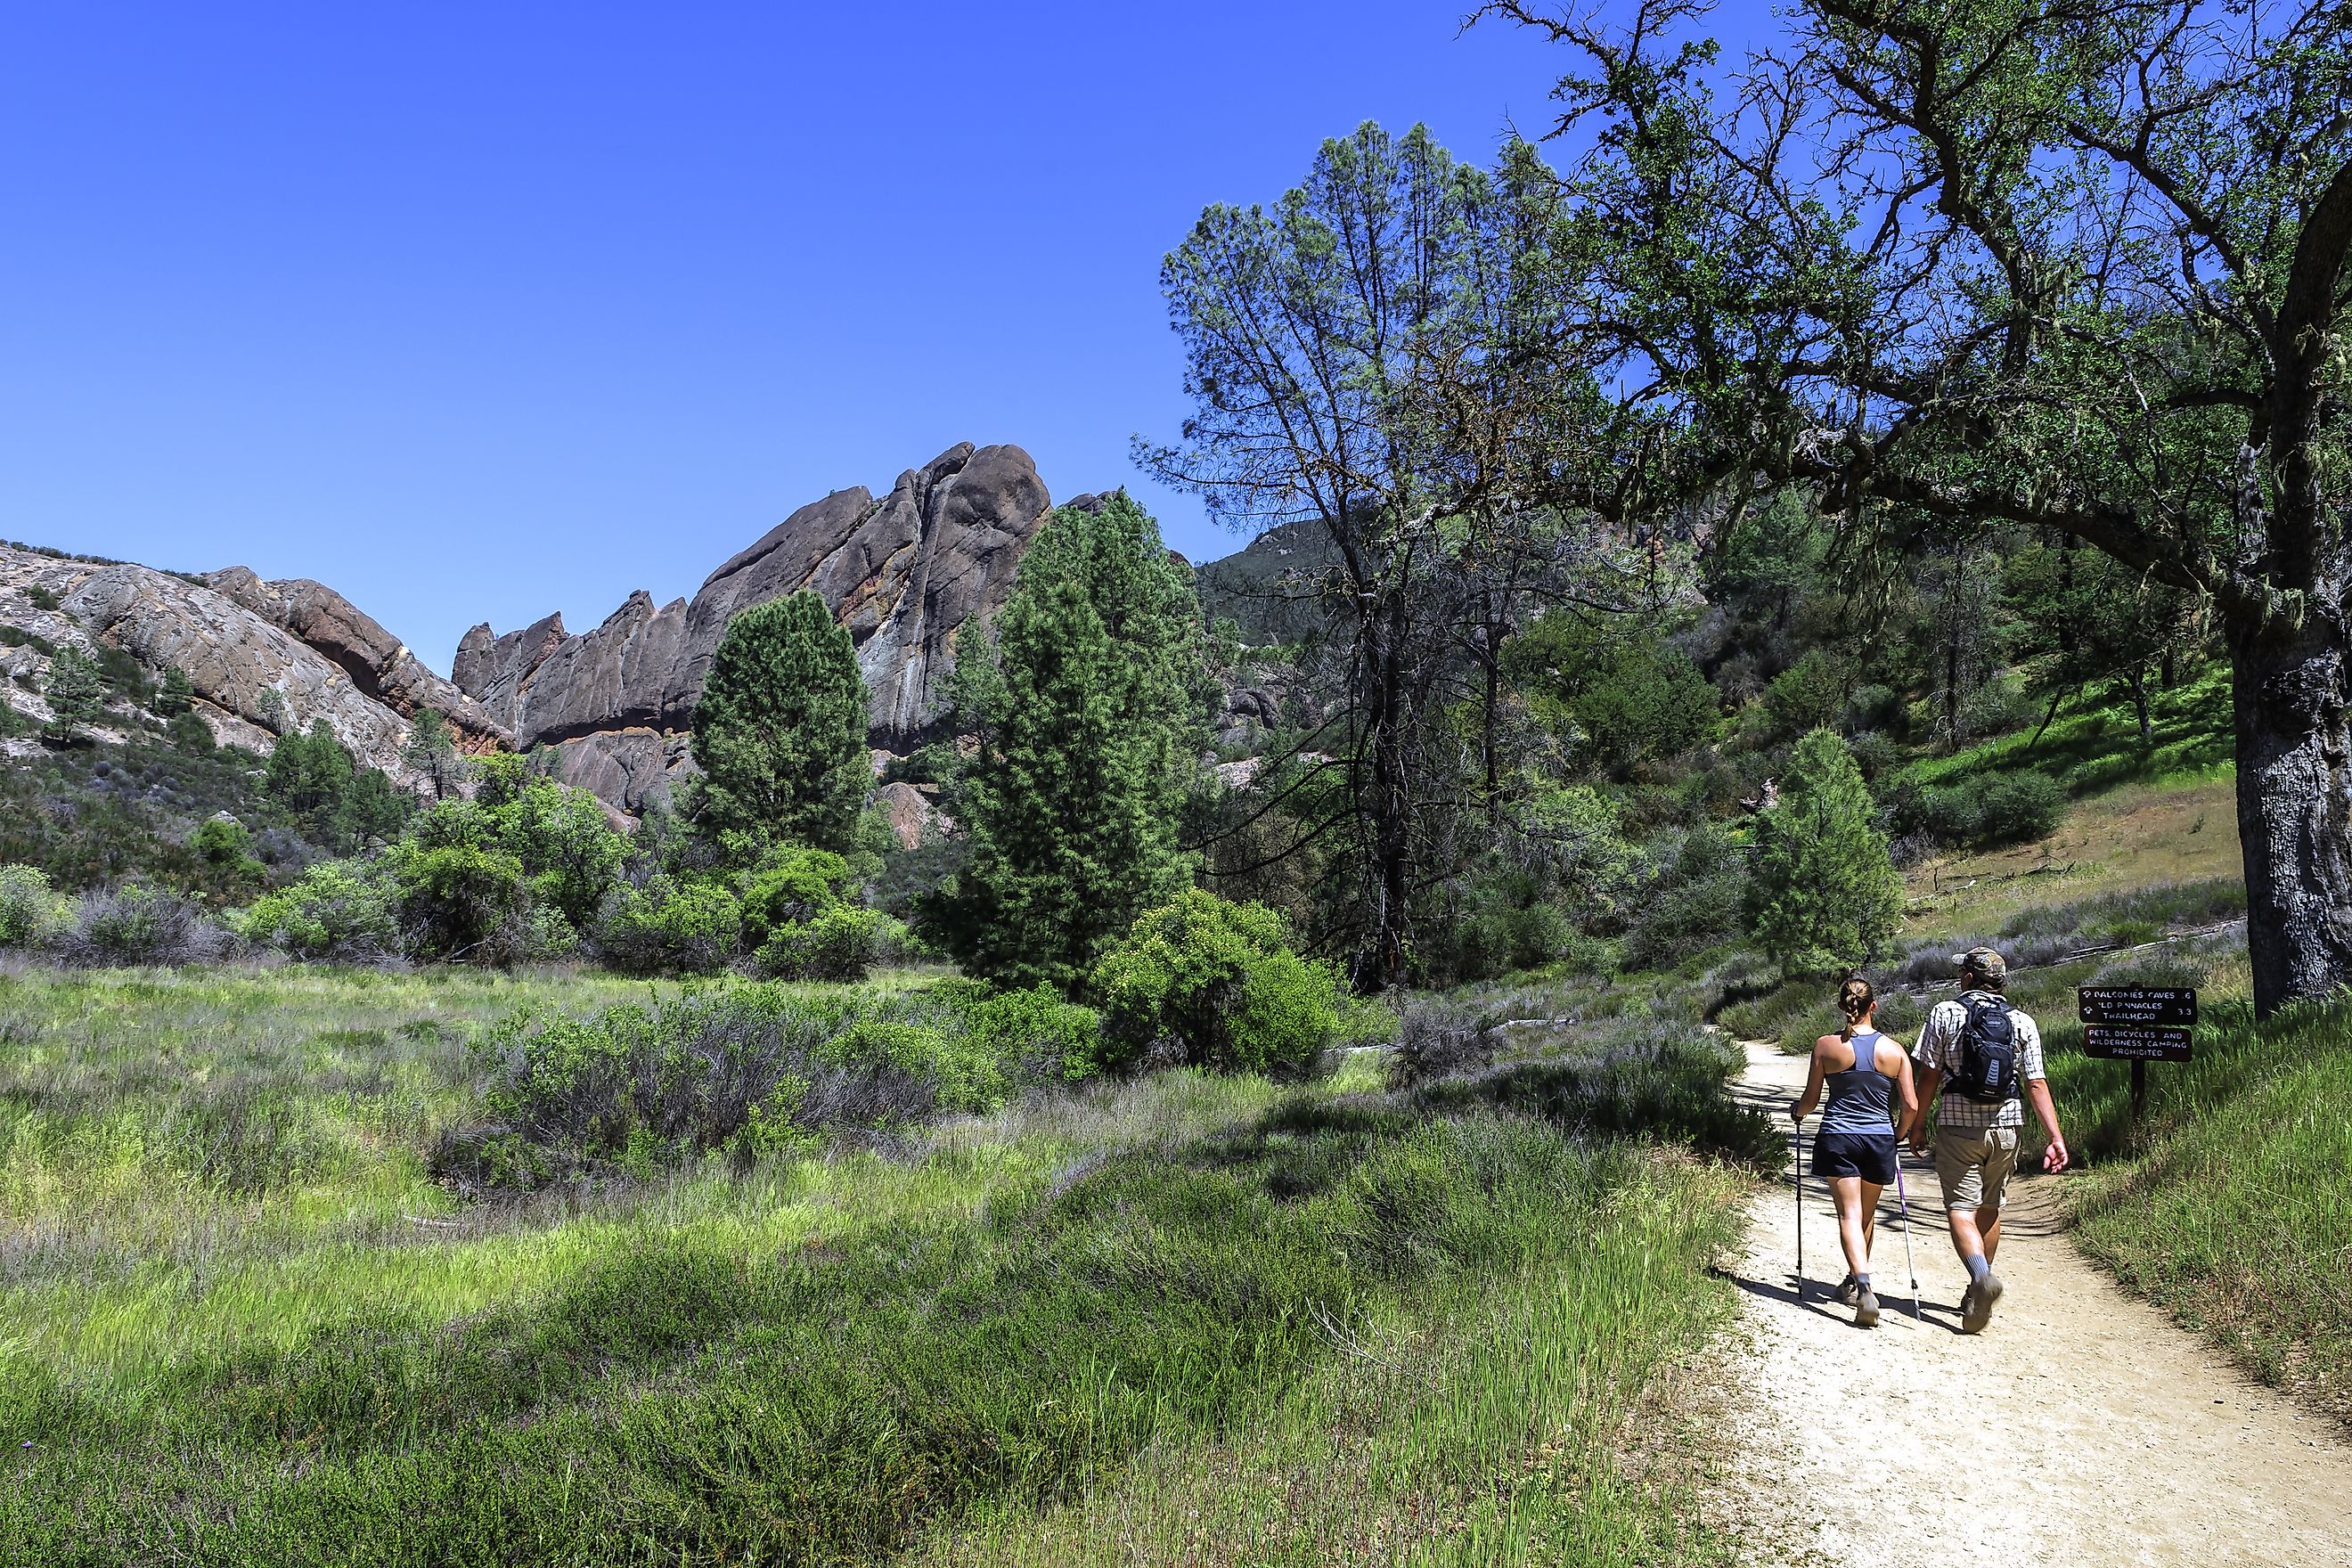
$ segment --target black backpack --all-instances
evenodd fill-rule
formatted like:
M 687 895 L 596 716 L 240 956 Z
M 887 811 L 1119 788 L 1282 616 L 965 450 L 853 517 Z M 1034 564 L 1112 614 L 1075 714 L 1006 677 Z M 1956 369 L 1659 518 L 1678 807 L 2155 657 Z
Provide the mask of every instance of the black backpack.
M 2018 1032 L 2011 1011 L 2001 996 L 1977 994 L 1959 998 L 1969 1016 L 1959 1036 L 1959 1064 L 1951 1084 L 1964 1099 L 1982 1103 L 2000 1103 L 2019 1097 Z

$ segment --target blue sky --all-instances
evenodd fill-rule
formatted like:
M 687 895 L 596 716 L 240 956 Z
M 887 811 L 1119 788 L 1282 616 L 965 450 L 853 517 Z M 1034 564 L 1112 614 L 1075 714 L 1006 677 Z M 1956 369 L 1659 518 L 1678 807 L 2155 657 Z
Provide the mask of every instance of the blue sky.
M 0 6 L 0 536 L 194 571 L 241 562 L 269 576 L 313 576 L 341 589 L 443 670 L 464 627 L 486 618 L 503 631 L 554 608 L 584 630 L 638 586 L 667 600 L 803 502 L 855 483 L 878 489 L 957 440 L 1014 442 L 1032 451 L 1056 498 L 1126 483 L 1159 512 L 1172 544 L 1202 560 L 1238 543 L 1131 469 L 1129 435 L 1171 436 L 1182 414 L 1180 357 L 1157 290 L 1157 264 L 1207 202 L 1267 200 L 1302 174 L 1319 139 L 1366 120 L 1428 122 L 1457 153 L 1486 157 L 1510 121 L 1538 129 L 1563 58 L 1535 35 L 1486 25 L 1462 37 L 1444 0 L 1120 5 L 106 5 Z

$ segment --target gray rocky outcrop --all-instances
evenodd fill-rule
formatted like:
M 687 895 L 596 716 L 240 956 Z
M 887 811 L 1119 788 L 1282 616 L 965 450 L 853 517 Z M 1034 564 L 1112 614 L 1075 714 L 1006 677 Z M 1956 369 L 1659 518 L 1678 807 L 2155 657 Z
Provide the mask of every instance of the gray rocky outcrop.
M 412 720 L 428 707 L 444 714 L 466 749 L 478 752 L 510 742 L 511 733 L 462 690 L 425 666 L 399 639 L 331 588 L 310 579 L 264 581 L 247 567 L 236 566 L 205 575 L 204 584 L 321 654 L 341 668 L 362 692 Z
M 670 803 L 672 791 L 679 781 L 694 772 L 687 736 L 643 727 L 631 727 L 578 737 L 552 744 L 546 752 L 549 774 L 564 784 L 592 792 L 607 804 L 634 816 Z
M 404 779 L 408 775 L 400 755 L 409 735 L 404 715 L 362 689 L 340 661 L 208 584 L 135 564 L 74 561 L 0 546 L 0 621 L 52 646 L 121 649 L 155 676 L 174 666 L 187 673 L 202 712 L 222 738 L 244 743 L 272 737 L 278 728 L 326 723 L 355 757 Z M 28 644 L 18 651 L 37 656 L 11 663 L 12 674 L 37 687 L 48 661 Z M 56 609 L 43 609 L 37 599 L 54 597 Z
M 1050 496 L 1028 455 L 1017 447 L 961 445 L 900 477 L 884 498 L 854 487 L 803 507 L 711 574 L 693 598 L 657 607 L 640 591 L 593 632 L 568 636 L 558 616 L 499 637 L 485 623 L 466 634 L 453 664 L 453 682 L 523 747 L 560 743 L 574 752 L 582 782 L 613 805 L 648 795 L 650 741 L 623 735 L 675 736 L 687 731 L 726 622 L 740 610 L 807 587 L 821 595 L 853 637 L 872 696 L 869 721 L 874 743 L 901 752 L 933 737 L 960 636 L 1006 599 L 1020 556 L 1051 509 Z

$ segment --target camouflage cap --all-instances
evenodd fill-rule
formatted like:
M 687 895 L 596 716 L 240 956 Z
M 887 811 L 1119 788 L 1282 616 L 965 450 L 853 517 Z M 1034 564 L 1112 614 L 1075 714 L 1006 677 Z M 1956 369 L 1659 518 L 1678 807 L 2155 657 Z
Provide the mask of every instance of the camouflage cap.
M 1988 947 L 1979 946 L 1953 955 L 1953 963 L 1964 973 L 1975 973 L 1997 981 L 2005 977 L 2007 965 L 2001 954 Z

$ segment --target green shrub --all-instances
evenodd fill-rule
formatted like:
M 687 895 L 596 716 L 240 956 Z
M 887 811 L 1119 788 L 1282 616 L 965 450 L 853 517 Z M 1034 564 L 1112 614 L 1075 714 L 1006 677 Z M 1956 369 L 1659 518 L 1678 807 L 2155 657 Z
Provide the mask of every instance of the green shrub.
M 1002 1062 L 970 1031 L 931 1024 L 868 1016 L 855 1023 L 823 1047 L 819 1058 L 838 1068 L 858 1072 L 882 1067 L 908 1080 L 929 1085 L 929 1103 L 911 1108 L 906 1120 L 940 1110 L 977 1111 L 1003 1103 L 1009 1084 Z
M 216 742 L 210 727 L 202 716 L 192 710 L 184 710 L 173 716 L 166 726 L 166 733 L 173 745 L 184 751 L 199 755 L 208 755 L 216 750 Z
M 40 946 L 65 919 L 66 906 L 54 891 L 48 875 L 36 867 L 23 865 L 0 865 L 0 948 L 28 948 Z
M 254 842 L 250 832 L 235 817 L 215 816 L 199 825 L 189 838 L 189 848 L 226 882 L 236 883 L 260 883 L 268 879 L 268 867 L 253 854 Z
M 1994 776 L 1980 783 L 1977 839 L 1989 846 L 2038 840 L 2054 831 L 2067 810 L 2068 799 L 2063 787 L 2046 775 L 2032 771 Z
M 837 903 L 803 921 L 777 926 L 755 952 L 754 964 L 760 973 L 770 978 L 811 981 L 853 981 L 865 979 L 875 961 L 880 917 L 873 910 Z
M 1903 749 L 1886 734 L 1874 730 L 1855 735 L 1851 743 L 1851 749 L 1857 765 L 1866 781 L 1874 781 L 1894 773 L 1904 762 Z
M 1628 971 L 1666 968 L 1738 936 L 1747 896 L 1748 864 L 1741 847 L 1721 830 L 1704 826 L 1688 833 L 1665 858 L 1664 868 L 1641 901 L 1641 912 L 1620 948 L 1620 963 Z
M 2038 704 L 2015 679 L 2002 678 L 1987 682 L 1965 698 L 1958 708 L 1962 732 L 1972 740 L 1982 740 L 2012 732 L 2035 721 L 2039 715 Z
M 599 931 L 600 945 L 615 966 L 639 973 L 712 973 L 729 963 L 740 943 L 742 921 L 740 902 L 730 889 L 711 881 L 676 882 L 665 876 L 643 889 L 626 889 L 608 903 Z
M 398 956 L 401 949 L 394 891 L 377 867 L 356 860 L 324 862 L 309 868 L 298 881 L 225 917 L 241 939 L 309 961 L 376 963 Z
M 1847 671 L 1822 649 L 1814 648 L 1770 681 L 1765 693 L 1764 705 L 1775 734 L 1793 736 L 1834 724 L 1848 707 Z
M 1104 1005 L 1105 1067 L 1130 1067 L 1164 1041 L 1186 1062 L 1234 1070 L 1266 1071 L 1304 1067 L 1332 1041 L 1340 1026 L 1343 1000 L 1339 977 L 1329 966 L 1303 961 L 1289 948 L 1281 917 L 1259 904 L 1236 904 L 1195 889 L 1139 918 L 1126 939 L 1104 956 L 1093 973 L 1093 988 Z
M 919 992 L 817 998 L 775 984 L 734 983 L 660 999 L 648 1006 L 616 1005 L 583 1019 L 546 1009 L 520 1012 L 487 1031 L 480 1045 L 487 1121 L 443 1132 L 432 1160 L 436 1174 L 464 1187 L 532 1188 L 577 1176 L 615 1172 L 642 1177 L 706 1153 L 724 1152 L 747 1159 L 792 1148 L 827 1128 L 900 1126 L 945 1110 L 984 1110 L 1003 1102 L 1010 1080 L 995 1040 L 968 1028 L 958 1007 Z
M 491 963 L 508 963 L 522 954 L 530 899 L 520 861 L 515 856 L 475 844 L 449 843 L 429 847 L 412 837 L 396 844 L 384 860 L 397 889 L 399 919 L 406 947 L 419 957 Z
M 1907 725 L 1906 707 L 1900 693 L 1883 684 L 1871 683 L 1858 688 L 1848 698 L 1844 711 L 1845 723 L 1850 730 L 1863 732 L 1876 731 L 1898 737 Z
M 1056 987 L 1044 981 L 1027 989 L 994 989 L 980 982 L 953 982 L 937 988 L 957 1006 L 980 1048 L 1018 1077 L 1030 1080 L 1080 1079 L 1095 1073 L 1102 1053 L 1102 1019 L 1096 1010 L 1066 1000 Z
M 771 850 L 761 863 L 737 879 L 744 945 L 755 949 L 763 946 L 773 933 L 788 926 L 798 926 L 844 904 L 854 875 L 847 860 L 837 853 L 799 846 L 785 846 Z

